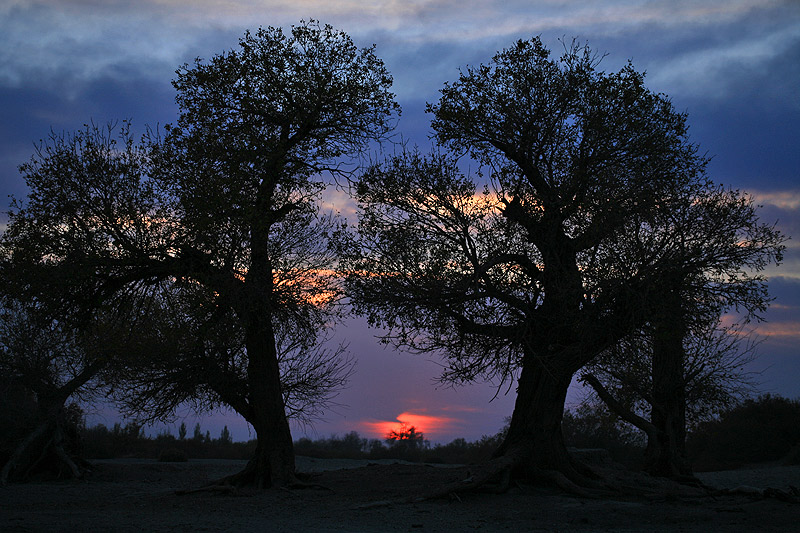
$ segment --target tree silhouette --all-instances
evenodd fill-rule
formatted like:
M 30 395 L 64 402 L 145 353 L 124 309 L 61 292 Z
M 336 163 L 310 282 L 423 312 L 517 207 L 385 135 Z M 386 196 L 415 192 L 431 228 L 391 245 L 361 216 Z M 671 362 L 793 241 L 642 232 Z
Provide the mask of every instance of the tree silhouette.
M 683 196 L 675 195 L 668 208 L 658 212 L 629 237 L 619 259 L 621 266 L 639 256 L 661 256 L 653 268 L 658 270 L 661 279 L 650 300 L 643 303 L 640 311 L 647 319 L 647 325 L 607 353 L 594 368 L 603 382 L 612 385 L 629 406 L 647 407 L 650 425 L 623 412 L 622 404 L 601 388 L 601 382 L 587 375 L 588 381 L 617 412 L 635 423 L 649 435 L 648 470 L 653 474 L 670 477 L 691 475 L 691 469 L 685 450 L 687 411 L 691 419 L 729 406 L 744 385 L 742 365 L 747 362 L 754 346 L 735 340 L 741 336 L 741 327 L 722 329 L 719 324 L 723 314 L 732 311 L 741 313 L 745 323 L 760 318 L 770 301 L 765 277 L 760 273 L 769 263 L 781 261 L 785 237 L 771 225 L 761 222 L 753 199 L 741 191 L 706 186 L 687 189 Z
M 220 443 L 224 444 L 228 444 L 232 443 L 232 437 L 228 428 L 226 424 L 221 432 L 220 437 Z
M 403 424 L 398 430 L 393 429 L 389 431 L 386 436 L 387 443 L 394 444 L 400 443 L 410 449 L 415 449 L 424 446 L 424 434 L 417 431 L 415 426 L 409 426 Z
M 179 365 L 171 368 L 172 385 L 162 396 L 145 387 L 138 404 L 168 413 L 178 399 L 200 398 L 200 406 L 228 404 L 254 427 L 258 447 L 244 471 L 223 481 L 265 487 L 294 483 L 294 457 L 281 379 L 281 334 L 295 359 L 311 346 L 312 355 L 336 316 L 340 294 L 328 245 L 340 226 L 333 217 L 320 216 L 318 200 L 325 186 L 320 173 L 346 174 L 369 142 L 387 136 L 398 108 L 389 90 L 392 80 L 372 48 L 358 49 L 346 34 L 312 21 L 295 25 L 287 35 L 279 28 L 262 28 L 241 38 L 238 48 L 178 69 L 175 85 L 180 114 L 177 127 L 167 129 L 164 139 L 153 134 L 137 145 L 125 130 L 119 143 L 96 128 L 50 140 L 22 170 L 31 190 L 26 203 L 13 213 L 5 237 L 18 269 L 33 269 L 40 278 L 72 287 L 75 296 L 69 304 L 90 306 L 113 295 L 125 295 L 130 305 L 138 305 L 143 294 L 158 293 L 157 311 L 167 318 L 163 336 L 156 334 L 141 341 L 166 340 L 165 345 L 178 348 L 166 361 L 192 363 L 184 373 Z
M 385 439 L 386 443 L 390 445 L 390 449 L 402 457 L 414 460 L 418 459 L 419 453 L 425 448 L 427 443 L 422 432 L 417 431 L 416 426 L 409 426 L 405 423 L 398 429 L 390 430 L 387 434 Z
M 598 70 L 599 59 L 586 47 L 573 43 L 558 60 L 537 39 L 519 42 L 496 55 L 489 64 L 465 69 L 457 81 L 444 86 L 439 102 L 428 106 L 437 141 L 457 154 L 469 153 L 483 165 L 477 176 L 464 176 L 455 157 L 437 153 L 425 157 L 412 150 L 370 168 L 358 180 L 360 251 L 351 256 L 349 290 L 356 310 L 390 331 L 384 339 L 417 351 L 443 353 L 446 365 L 443 381 L 461 383 L 483 378 L 503 382 L 517 378 L 517 400 L 507 435 L 483 479 L 492 477 L 494 468 L 539 475 L 578 492 L 580 485 L 591 486 L 590 473 L 568 455 L 560 428 L 566 391 L 574 375 L 589 362 L 646 322 L 647 303 L 657 298 L 665 283 L 672 249 L 648 248 L 648 253 L 637 254 L 632 243 L 654 223 L 663 238 L 678 237 L 659 221 L 688 198 L 711 187 L 704 174 L 707 161 L 688 140 L 686 115 L 676 112 L 668 99 L 645 88 L 643 76 L 630 65 L 611 75 Z
M 77 433 L 82 414 L 76 403 L 89 400 L 105 388 L 103 373 L 118 350 L 119 340 L 128 325 L 97 312 L 92 318 L 65 316 L 55 319 L 44 308 L 33 303 L 24 304 L 6 296 L 0 309 L 0 393 L 2 400 L 2 416 L 8 420 L 0 443 L 2 447 L 0 475 L 0 484 L 23 480 L 38 470 L 51 470 L 64 477 L 82 477 L 86 464 L 78 454 Z

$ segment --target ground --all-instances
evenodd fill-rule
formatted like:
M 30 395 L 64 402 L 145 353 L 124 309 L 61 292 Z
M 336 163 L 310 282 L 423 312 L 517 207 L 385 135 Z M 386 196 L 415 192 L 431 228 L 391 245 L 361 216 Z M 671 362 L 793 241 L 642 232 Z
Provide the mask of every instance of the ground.
M 472 493 L 435 501 L 361 508 L 375 501 L 403 499 L 442 484 L 466 478 L 470 467 L 441 468 L 432 466 L 298 458 L 298 470 L 317 473 L 311 481 L 330 489 L 274 490 L 265 491 L 243 490 L 234 493 L 204 492 L 177 496 L 174 490 L 194 488 L 244 467 L 241 461 L 210 460 L 169 463 L 132 459 L 97 462 L 94 470 L 85 481 L 44 481 L 0 487 L 0 532 L 49 531 L 131 532 L 136 531 L 353 531 L 617 531 L 796 531 L 800 520 L 800 504 L 783 502 L 776 499 L 755 499 L 743 495 L 689 496 L 677 489 L 658 498 L 623 497 L 597 500 L 569 496 L 552 489 L 515 484 L 507 494 Z M 742 485 L 781 488 L 800 485 L 800 466 L 772 466 L 698 475 L 706 483 L 724 489 Z

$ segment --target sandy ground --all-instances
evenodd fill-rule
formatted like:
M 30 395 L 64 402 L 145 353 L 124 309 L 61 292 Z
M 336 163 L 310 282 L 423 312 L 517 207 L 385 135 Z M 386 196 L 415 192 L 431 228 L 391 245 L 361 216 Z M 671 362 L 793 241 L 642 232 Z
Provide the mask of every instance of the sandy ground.
M 356 508 L 370 502 L 411 496 L 436 485 L 466 478 L 469 467 L 443 468 L 422 465 L 374 463 L 361 461 L 297 458 L 299 471 L 317 472 L 314 481 L 330 490 L 243 490 L 235 494 L 201 493 L 179 496 L 173 490 L 199 487 L 205 482 L 239 470 L 245 462 L 213 460 L 168 463 L 140 460 L 97 461 L 95 470 L 85 481 L 50 481 L 0 487 L 0 532 L 46 531 L 128 532 L 139 531 L 338 531 L 618 531 L 800 531 L 800 505 L 738 495 L 691 497 L 677 489 L 657 499 L 630 497 L 596 500 L 568 496 L 551 489 L 520 485 L 503 494 L 474 493 L 441 500 L 364 509 Z M 773 466 L 725 472 L 698 474 L 705 483 L 722 488 L 744 486 L 785 488 L 800 485 L 800 467 Z

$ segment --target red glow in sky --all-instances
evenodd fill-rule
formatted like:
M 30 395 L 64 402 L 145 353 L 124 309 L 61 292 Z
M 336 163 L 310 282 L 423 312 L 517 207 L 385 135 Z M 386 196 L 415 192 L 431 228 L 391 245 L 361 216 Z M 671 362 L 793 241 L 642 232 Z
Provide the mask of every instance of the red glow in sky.
M 403 412 L 397 416 L 394 421 L 363 421 L 358 424 L 358 430 L 370 437 L 384 439 L 389 432 L 393 430 L 398 431 L 414 426 L 418 432 L 422 432 L 427 439 L 432 439 L 439 431 L 447 431 L 464 422 L 460 419 L 449 417 L 418 414 L 407 412 Z

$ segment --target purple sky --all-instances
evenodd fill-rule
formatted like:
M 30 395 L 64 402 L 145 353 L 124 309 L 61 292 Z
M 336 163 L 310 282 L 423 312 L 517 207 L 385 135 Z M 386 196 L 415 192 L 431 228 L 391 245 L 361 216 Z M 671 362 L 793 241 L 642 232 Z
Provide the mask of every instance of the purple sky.
M 601 67 L 614 71 L 631 58 L 638 70 L 646 70 L 649 88 L 670 95 L 677 109 L 689 112 L 693 140 L 714 157 L 709 172 L 716 181 L 752 192 L 762 205 L 762 220 L 773 222 L 788 236 L 800 237 L 800 4 L 795 0 L 657 0 L 647 1 L 413 0 L 337 1 L 201 0 L 0 0 L 0 194 L 22 197 L 27 192 L 15 167 L 30 157 L 35 141 L 54 131 L 73 130 L 91 120 L 98 124 L 131 117 L 137 127 L 175 121 L 176 113 L 170 81 L 178 65 L 234 47 L 245 29 L 261 26 L 288 26 L 304 18 L 315 18 L 348 32 L 360 46 L 375 44 L 394 77 L 396 94 L 404 112 L 397 131 L 410 141 L 426 147 L 429 117 L 424 114 L 425 101 L 434 101 L 443 82 L 457 78 L 459 67 L 487 62 L 494 53 L 519 39 L 539 35 L 554 51 L 560 48 L 559 38 L 577 37 L 599 52 L 608 54 Z M 445 442 L 460 436 L 471 440 L 497 431 L 513 407 L 513 391 L 490 402 L 496 391 L 490 384 L 437 389 L 432 380 L 440 371 L 435 361 L 381 347 L 361 320 L 351 319 L 334 340 L 347 340 L 358 363 L 356 376 L 337 399 L 341 405 L 312 427 L 295 428 L 295 435 L 323 436 L 355 430 L 376 438 L 387 424 L 400 418 L 419 425 L 433 442 Z M 762 390 L 800 398 L 800 242 L 789 240 L 784 265 L 769 271 L 771 293 L 777 298 L 756 332 L 763 337 L 757 362 Z M 216 437 L 223 425 L 228 425 L 237 441 L 249 437 L 246 425 L 234 415 L 215 414 L 199 420 Z M 105 409 L 91 416 L 90 422 L 116 422 L 115 412 Z M 197 420 L 189 414 L 184 420 L 191 430 Z M 344 208 L 344 198 L 332 197 L 328 200 Z M 0 214 L 0 230 L 8 220 L 5 213 Z M 570 401 L 577 401 L 581 392 L 574 390 Z

